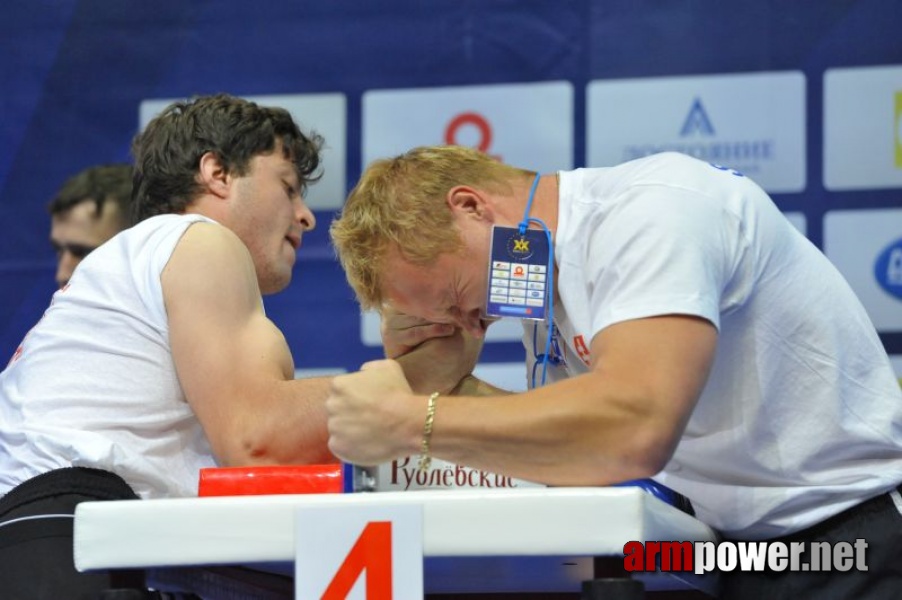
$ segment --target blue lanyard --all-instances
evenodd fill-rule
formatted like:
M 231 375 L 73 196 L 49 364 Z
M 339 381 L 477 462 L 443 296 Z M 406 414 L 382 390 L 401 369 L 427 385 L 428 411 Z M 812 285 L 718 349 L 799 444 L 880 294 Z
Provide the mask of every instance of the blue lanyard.
M 541 385 L 545 385 L 548 362 L 555 365 L 561 363 L 560 352 L 556 339 L 556 328 L 554 324 L 554 300 L 553 296 L 554 290 L 554 250 L 552 233 L 545 223 L 541 219 L 529 217 L 536 190 L 541 176 L 537 173 L 531 187 L 523 219 L 519 224 L 519 234 L 524 235 L 530 224 L 538 224 L 546 235 L 549 249 L 548 260 L 548 284 L 547 293 L 551 295 L 548 301 L 547 321 L 548 325 L 544 351 L 541 355 L 536 353 L 536 344 L 537 324 L 534 325 L 533 340 L 533 351 L 536 359 L 531 374 L 531 386 L 535 389 L 535 372 L 540 359 L 542 366 Z

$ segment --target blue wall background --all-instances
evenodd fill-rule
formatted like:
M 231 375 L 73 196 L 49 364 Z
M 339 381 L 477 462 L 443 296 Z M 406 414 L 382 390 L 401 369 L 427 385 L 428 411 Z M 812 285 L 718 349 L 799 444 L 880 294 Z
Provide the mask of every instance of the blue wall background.
M 567 80 L 575 87 L 575 166 L 585 165 L 585 86 L 595 79 L 740 72 L 800 70 L 807 76 L 807 185 L 803 193 L 773 195 L 782 210 L 804 212 L 812 242 L 822 245 L 822 217 L 826 211 L 847 208 L 902 208 L 899 188 L 827 193 L 822 184 L 822 76 L 825 69 L 845 66 L 902 64 L 902 4 L 897 0 L 852 0 L 721 2 L 713 0 L 506 0 L 253 1 L 15 0 L 4 4 L 0 26 L 0 361 L 5 362 L 26 332 L 40 316 L 53 291 L 54 255 L 48 242 L 47 201 L 68 176 L 93 163 L 129 160 L 128 147 L 138 125 L 138 104 L 145 98 L 170 98 L 224 91 L 238 95 L 342 92 L 347 98 L 347 190 L 361 173 L 361 97 L 365 90 Z M 289 291 L 267 299 L 267 312 L 286 334 L 299 368 L 353 368 L 380 353 L 361 344 L 358 309 L 328 246 L 327 225 L 333 214 L 321 213 L 319 230 L 307 237 L 298 264 L 299 274 Z M 504 342 L 488 346 L 484 361 L 518 360 L 523 355 L 518 343 Z M 880 332 L 889 352 L 902 355 L 902 333 Z

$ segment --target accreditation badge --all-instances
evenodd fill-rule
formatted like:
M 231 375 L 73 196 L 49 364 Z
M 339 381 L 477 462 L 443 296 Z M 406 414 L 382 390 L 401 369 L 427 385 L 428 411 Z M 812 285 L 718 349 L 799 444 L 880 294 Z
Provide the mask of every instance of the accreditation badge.
M 521 234 L 519 228 L 493 226 L 487 289 L 486 315 L 490 317 L 512 317 L 524 319 L 545 320 L 550 295 L 548 290 L 549 262 L 549 241 L 545 231 L 537 229 L 527 229 Z

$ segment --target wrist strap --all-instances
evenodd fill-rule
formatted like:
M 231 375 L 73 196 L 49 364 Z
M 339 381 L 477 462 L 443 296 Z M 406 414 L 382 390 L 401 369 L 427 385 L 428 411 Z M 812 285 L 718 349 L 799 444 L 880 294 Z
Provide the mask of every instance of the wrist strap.
M 432 459 L 430 452 L 430 445 L 437 400 L 439 396 L 439 392 L 434 392 L 429 397 L 427 403 L 427 411 L 423 429 L 423 433 L 421 445 L 421 449 L 418 467 L 418 472 L 425 472 L 430 468 Z

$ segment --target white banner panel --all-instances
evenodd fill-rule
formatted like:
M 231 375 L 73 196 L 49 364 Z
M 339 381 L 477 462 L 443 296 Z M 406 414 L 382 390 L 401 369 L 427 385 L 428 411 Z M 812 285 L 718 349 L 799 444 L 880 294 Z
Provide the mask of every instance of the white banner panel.
M 884 66 L 829 69 L 824 74 L 824 162 L 823 175 L 825 188 L 832 190 L 846 190 L 902 187 L 902 66 Z
M 522 392 L 527 390 L 527 374 L 525 361 L 519 362 L 489 363 L 481 363 L 477 364 L 473 372 L 476 377 L 482 380 L 490 383 L 502 389 L 514 392 Z
M 834 211 L 826 213 L 824 221 L 824 252 L 847 279 L 866 308 L 876 328 L 882 332 L 902 332 L 902 209 L 862 210 Z
M 364 167 L 375 159 L 395 156 L 417 146 L 451 144 L 474 147 L 508 164 L 545 173 L 573 168 L 573 90 L 570 81 L 416 89 L 367 91 L 362 97 L 362 150 Z
M 264 106 L 278 106 L 288 111 L 304 133 L 314 131 L 325 138 L 321 166 L 323 177 L 309 189 L 305 201 L 311 210 L 337 210 L 343 205 L 346 194 L 346 157 L 347 153 L 346 138 L 346 99 L 344 94 L 338 93 L 329 94 L 312 94 L 243 96 L 248 100 Z M 143 129 L 150 120 L 176 99 L 148 99 L 142 101 L 139 108 L 139 128 Z
M 587 166 L 609 166 L 658 152 L 670 150 L 686 153 L 707 161 L 739 170 L 770 192 L 801 192 L 806 185 L 805 124 L 805 76 L 800 71 L 590 81 L 587 102 Z

